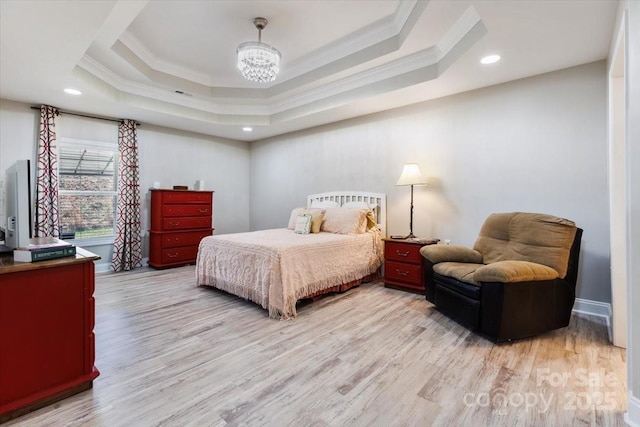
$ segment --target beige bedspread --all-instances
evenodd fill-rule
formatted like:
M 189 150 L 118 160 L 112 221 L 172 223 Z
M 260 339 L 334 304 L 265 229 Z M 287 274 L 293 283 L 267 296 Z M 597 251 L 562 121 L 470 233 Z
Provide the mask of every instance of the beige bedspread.
M 296 316 L 296 301 L 315 292 L 337 285 L 357 280 L 377 271 L 382 262 L 382 245 L 379 231 L 353 235 L 346 235 L 329 233 L 297 234 L 288 229 L 271 229 L 259 231 L 206 237 L 201 241 L 198 252 L 196 273 L 198 285 L 212 286 L 257 303 L 268 310 L 271 318 L 291 318 Z

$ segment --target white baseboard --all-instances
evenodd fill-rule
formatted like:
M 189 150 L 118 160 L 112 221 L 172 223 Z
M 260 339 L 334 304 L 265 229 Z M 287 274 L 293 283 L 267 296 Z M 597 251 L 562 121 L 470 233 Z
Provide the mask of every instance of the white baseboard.
M 628 409 L 624 416 L 624 419 L 627 424 L 632 427 L 640 427 L 640 399 L 636 398 L 631 394 L 631 390 L 628 390 Z
M 101 273 L 110 272 L 111 270 L 111 263 L 107 262 L 96 262 L 95 265 L 95 272 L 97 273 Z
M 110 262 L 98 262 L 96 263 L 95 264 L 95 272 L 98 273 L 103 273 L 110 272 L 112 271 L 111 264 Z M 147 266 L 148 264 L 148 257 L 146 257 L 142 259 L 142 266 Z
M 604 318 L 607 326 L 609 342 L 612 342 L 612 309 L 610 303 L 606 303 L 578 298 L 576 298 L 572 312 L 581 313 Z

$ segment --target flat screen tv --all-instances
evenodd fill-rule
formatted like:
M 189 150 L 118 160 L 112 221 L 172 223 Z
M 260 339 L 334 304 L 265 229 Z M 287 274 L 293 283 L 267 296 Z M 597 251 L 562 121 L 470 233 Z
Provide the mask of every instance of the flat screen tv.
M 12 248 L 27 246 L 32 235 L 32 228 L 31 187 L 30 160 L 20 160 L 6 170 L 6 213 L 7 223 L 5 229 L 5 246 Z

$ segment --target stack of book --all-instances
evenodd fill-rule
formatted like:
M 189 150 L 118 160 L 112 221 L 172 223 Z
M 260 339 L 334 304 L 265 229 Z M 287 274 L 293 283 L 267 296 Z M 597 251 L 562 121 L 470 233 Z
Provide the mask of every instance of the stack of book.
M 14 250 L 14 262 L 33 262 L 53 259 L 62 257 L 75 256 L 76 252 L 76 246 L 53 237 L 41 237 L 39 238 L 33 238 L 29 240 L 29 244 L 25 247 L 20 247 Z

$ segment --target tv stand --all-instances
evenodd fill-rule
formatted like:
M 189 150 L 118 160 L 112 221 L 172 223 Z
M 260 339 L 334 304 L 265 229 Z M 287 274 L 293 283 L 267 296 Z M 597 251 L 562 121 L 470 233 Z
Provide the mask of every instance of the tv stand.
M 11 254 L 0 254 L 0 341 L 2 345 L 0 356 L 0 423 L 24 414 L 92 387 L 92 382 L 100 374 L 94 365 L 95 354 L 94 329 L 95 308 L 93 295 L 95 279 L 94 262 L 99 256 L 78 247 L 76 256 L 36 262 L 14 263 Z

